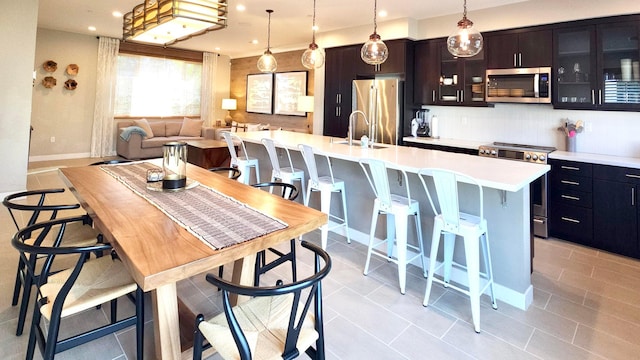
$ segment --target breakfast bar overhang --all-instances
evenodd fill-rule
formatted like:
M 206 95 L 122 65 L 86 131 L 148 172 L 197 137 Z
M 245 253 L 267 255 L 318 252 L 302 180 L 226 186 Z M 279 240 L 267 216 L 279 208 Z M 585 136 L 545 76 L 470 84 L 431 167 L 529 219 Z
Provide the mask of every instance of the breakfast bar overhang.
M 314 148 L 314 152 L 320 155 L 327 155 L 332 159 L 331 166 L 336 177 L 345 180 L 349 221 L 352 238 L 363 243 L 367 241 L 372 210 L 373 194 L 357 161 L 368 158 L 385 161 L 388 168 L 406 171 L 409 175 L 409 184 L 403 184 L 399 175 L 398 181 L 390 181 L 391 187 L 404 193 L 403 187 L 409 185 L 412 197 L 420 202 L 425 248 L 430 248 L 430 236 L 433 225 L 433 214 L 416 173 L 423 168 L 440 168 L 464 173 L 477 179 L 484 189 L 484 215 L 488 222 L 496 295 L 497 299 L 521 309 L 527 309 L 533 300 L 533 288 L 531 284 L 531 247 L 532 239 L 530 197 L 530 184 L 551 169 L 548 165 L 519 162 L 409 147 L 379 144 L 374 148 L 363 148 L 356 144 L 350 145 L 340 138 L 276 130 L 235 133 L 246 143 L 248 153 L 264 164 L 269 164 L 268 156 L 261 142 L 262 138 L 271 138 L 280 146 L 290 150 L 295 167 L 305 169 L 297 144 L 306 144 Z M 452 280 L 466 285 L 465 275 L 454 270 Z M 268 180 L 271 171 L 270 166 L 261 166 L 261 177 Z M 474 204 L 463 201 L 463 207 L 473 208 Z M 310 205 L 316 207 L 312 198 Z M 328 170 L 320 168 L 321 173 Z M 379 237 L 385 236 L 380 232 Z

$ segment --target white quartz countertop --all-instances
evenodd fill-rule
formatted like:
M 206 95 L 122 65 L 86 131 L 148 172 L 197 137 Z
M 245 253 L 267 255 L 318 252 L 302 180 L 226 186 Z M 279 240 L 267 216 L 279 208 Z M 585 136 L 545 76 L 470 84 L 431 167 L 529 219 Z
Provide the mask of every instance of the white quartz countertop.
M 554 159 L 571 161 L 591 163 L 604 165 L 619 166 L 640 169 L 640 158 L 615 156 L 598 154 L 575 152 L 559 151 L 555 151 L 549 154 L 549 159 Z
M 437 139 L 429 137 L 414 137 L 410 136 L 402 138 L 404 142 L 410 142 L 424 144 L 429 144 L 433 145 L 453 147 L 458 148 L 473 149 L 477 150 L 482 145 L 487 145 L 487 142 L 482 142 L 476 141 L 455 139 L 445 138 L 439 138 Z
M 318 135 L 276 130 L 266 131 L 240 132 L 235 134 L 247 142 L 260 144 L 262 138 L 271 138 L 281 146 L 298 151 L 298 144 L 305 144 L 311 146 L 317 154 L 326 155 L 338 159 L 357 162 L 362 159 L 372 158 L 385 161 L 388 167 L 416 173 L 423 168 L 441 168 L 464 173 L 477 179 L 482 186 L 513 192 L 520 190 L 550 170 L 550 166 L 546 165 L 468 155 L 402 146 L 380 145 L 385 148 L 375 149 L 363 148 L 342 143 L 337 143 L 345 139 Z

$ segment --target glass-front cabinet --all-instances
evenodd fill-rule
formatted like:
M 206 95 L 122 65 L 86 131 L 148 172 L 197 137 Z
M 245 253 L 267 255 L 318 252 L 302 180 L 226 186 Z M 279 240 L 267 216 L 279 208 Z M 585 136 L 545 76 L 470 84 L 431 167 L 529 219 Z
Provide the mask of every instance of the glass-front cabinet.
M 440 46 L 440 74 L 438 92 L 438 104 L 475 105 L 486 106 L 484 90 L 484 83 L 486 67 L 486 62 L 483 49 L 475 56 L 467 58 L 458 58 L 449 53 L 447 49 L 446 42 L 443 41 Z
M 639 21 L 603 24 L 555 30 L 554 53 L 554 68 L 556 79 L 553 103 L 556 108 L 577 109 L 640 110 L 640 73 L 638 67 L 640 58 L 639 35 L 640 25 Z

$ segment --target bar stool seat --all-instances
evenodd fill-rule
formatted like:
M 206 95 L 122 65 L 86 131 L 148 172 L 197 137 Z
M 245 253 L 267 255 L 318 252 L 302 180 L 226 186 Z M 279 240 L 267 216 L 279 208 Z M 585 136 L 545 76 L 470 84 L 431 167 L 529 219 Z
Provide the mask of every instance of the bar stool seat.
M 373 210 L 369 242 L 364 274 L 368 274 L 371 255 L 375 255 L 397 264 L 400 287 L 400 292 L 404 295 L 406 288 L 406 265 L 416 259 L 420 258 L 424 275 L 427 277 L 420 219 L 419 203 L 411 198 L 407 175 L 405 171 L 400 170 L 407 188 L 406 196 L 397 195 L 390 192 L 387 170 L 385 163 L 381 161 L 372 159 L 364 159 L 359 162 L 376 197 Z M 377 219 L 380 214 L 387 215 L 387 236 L 385 240 L 375 243 L 375 234 Z M 414 245 L 408 243 L 407 237 L 409 215 L 414 217 L 418 244 Z M 376 248 L 385 242 L 387 246 L 386 254 Z M 393 258 L 394 237 L 397 251 L 397 257 Z M 408 250 L 413 251 L 413 256 L 408 258 Z
M 461 173 L 440 169 L 421 169 L 418 174 L 426 193 L 434 213 L 434 227 L 430 254 L 429 275 L 423 305 L 427 307 L 433 282 L 437 282 L 469 296 L 471 304 L 473 322 L 475 331 L 480 333 L 480 298 L 484 291 L 489 288 L 493 308 L 498 309 L 494 294 L 494 285 L 488 236 L 487 222 L 483 215 L 483 191 L 479 183 L 473 178 Z M 458 185 L 461 181 L 477 188 L 479 215 L 461 212 L 458 194 Z M 468 278 L 468 288 L 463 288 L 450 283 L 451 271 L 454 265 L 466 270 Z M 466 266 L 454 262 L 453 258 L 456 236 L 462 238 L 464 243 Z M 440 213 L 436 209 L 433 199 L 428 189 L 426 179 L 427 175 L 433 177 L 437 198 L 440 208 Z M 442 234 L 444 238 L 444 258 L 442 264 L 435 266 Z M 443 280 L 435 276 L 436 271 L 443 267 L 444 271 Z M 484 262 L 486 272 L 480 272 L 480 255 Z M 480 278 L 485 280 L 484 287 L 480 287 Z
M 322 249 L 326 249 L 328 238 L 328 231 L 340 227 L 344 227 L 347 242 L 350 243 L 349 229 L 347 215 L 347 211 L 345 189 L 345 181 L 334 177 L 329 157 L 325 155 L 329 171 L 329 176 L 319 176 L 313 148 L 304 144 L 299 144 L 298 146 L 303 156 L 309 174 L 309 178 L 305 202 L 305 206 L 308 206 L 312 191 L 320 192 L 321 200 L 321 211 L 329 216 L 329 218 L 340 222 L 330 227 L 328 223 L 321 227 L 321 233 Z M 340 193 L 341 197 L 343 214 L 342 218 L 331 214 L 330 210 L 331 204 L 331 197 L 334 192 Z
M 223 132 L 222 134 L 227 144 L 231 158 L 230 165 L 233 167 L 237 167 L 241 170 L 241 174 L 237 181 L 247 184 L 250 184 L 251 167 L 255 169 L 256 183 L 260 183 L 259 172 L 260 174 L 258 158 L 249 157 L 243 140 L 239 137 L 229 132 Z M 242 157 L 236 153 L 236 144 L 240 144 L 242 148 Z

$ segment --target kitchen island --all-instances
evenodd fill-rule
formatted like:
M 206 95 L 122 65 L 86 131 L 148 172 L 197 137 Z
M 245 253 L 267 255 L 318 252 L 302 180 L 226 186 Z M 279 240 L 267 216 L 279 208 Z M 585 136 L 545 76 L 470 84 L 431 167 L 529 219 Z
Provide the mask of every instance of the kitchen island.
M 531 246 L 530 183 L 549 171 L 549 165 L 544 165 L 415 148 L 380 144 L 374 149 L 348 145 L 344 139 L 284 131 L 257 131 L 236 134 L 245 141 L 249 155 L 258 158 L 263 165 L 261 175 L 263 181 L 269 179 L 271 171 L 267 153 L 261 142 L 261 138 L 271 138 L 281 146 L 290 150 L 295 167 L 306 169 L 297 147 L 298 143 L 313 146 L 315 153 L 332 157 L 331 166 L 336 177 L 345 180 L 349 220 L 352 238 L 367 244 L 374 196 L 358 163 L 360 159 L 371 158 L 385 161 L 390 169 L 404 170 L 409 173 L 409 186 L 412 197 L 420 201 L 425 249 L 430 249 L 433 214 L 416 173 L 423 168 L 432 167 L 462 172 L 476 178 L 484 189 L 484 214 L 488 222 L 495 282 L 496 297 L 500 300 L 525 310 L 533 300 L 531 280 Z M 406 186 L 399 176 L 397 181 L 391 176 L 390 183 L 393 192 L 406 193 Z M 466 274 L 454 271 L 453 280 L 466 285 Z M 326 165 L 319 161 L 319 173 L 327 173 Z M 463 209 L 474 209 L 477 204 L 464 202 Z M 377 236 L 384 237 L 384 229 L 380 224 Z M 280 161 L 286 160 L 286 154 L 280 154 Z M 458 260 L 464 263 L 462 255 Z M 458 255 L 465 253 L 457 250 Z M 316 207 L 312 200 L 310 205 Z M 410 232 L 408 236 L 416 236 Z

